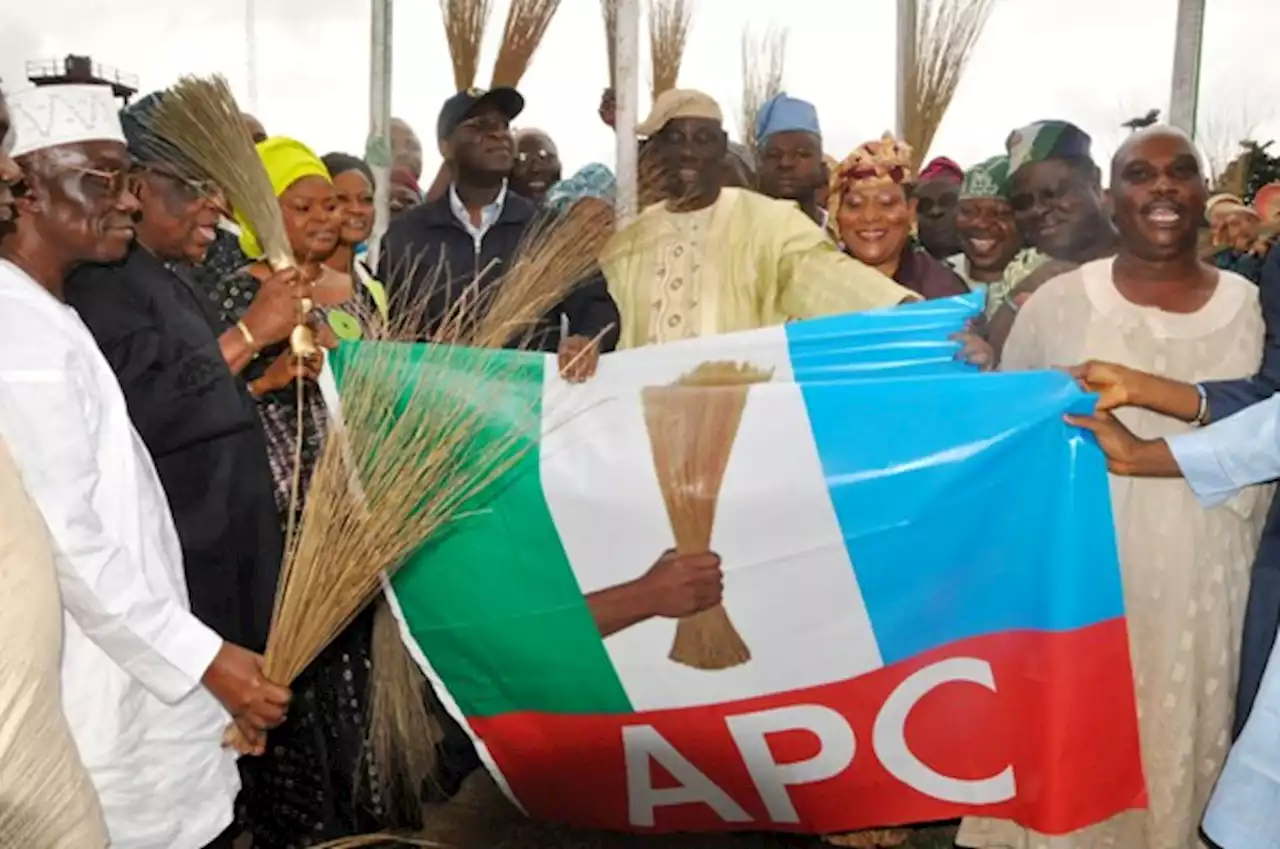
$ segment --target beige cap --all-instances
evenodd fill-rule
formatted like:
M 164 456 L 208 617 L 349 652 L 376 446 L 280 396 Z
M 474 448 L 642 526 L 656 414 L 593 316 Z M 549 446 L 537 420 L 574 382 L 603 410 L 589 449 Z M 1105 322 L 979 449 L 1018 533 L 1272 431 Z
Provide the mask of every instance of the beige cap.
M 650 137 L 657 134 L 672 120 L 687 118 L 705 119 L 723 122 L 723 114 L 717 102 L 710 96 L 700 91 L 688 89 L 671 89 L 659 95 L 655 101 L 651 112 L 647 119 L 637 126 L 636 131 L 641 136 Z

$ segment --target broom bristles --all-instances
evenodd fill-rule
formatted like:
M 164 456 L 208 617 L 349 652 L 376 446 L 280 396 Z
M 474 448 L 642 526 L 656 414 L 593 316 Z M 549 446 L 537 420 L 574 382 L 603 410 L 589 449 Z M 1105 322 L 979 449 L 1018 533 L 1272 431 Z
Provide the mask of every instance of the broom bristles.
M 475 85 L 484 35 L 491 12 L 491 0 L 439 0 L 443 18 L 457 92 L 466 91 Z
M 222 189 L 231 205 L 245 220 L 256 235 L 267 262 L 277 271 L 295 265 L 277 198 L 255 145 L 243 126 L 242 115 L 225 77 L 215 75 L 207 78 L 185 76 L 169 89 L 151 114 L 143 119 L 145 129 L 159 139 L 172 145 Z
M 921 4 L 917 25 L 914 67 L 908 73 L 903 133 L 905 142 L 911 146 L 914 153 L 913 167 L 917 173 L 922 164 L 959 85 L 972 54 L 989 18 L 994 0 L 926 0 Z
M 683 58 L 692 22 L 693 0 L 648 0 L 649 29 L 652 71 L 651 90 L 655 100 L 659 95 L 676 87 Z
M 503 38 L 495 64 L 491 87 L 513 87 L 518 85 L 524 76 L 550 24 L 560 5 L 561 0 L 512 0 L 504 28 Z
M 756 37 L 749 27 L 744 30 L 742 42 L 743 84 L 741 127 L 741 135 L 745 146 L 752 150 L 757 147 L 756 124 L 759 113 L 764 104 L 782 91 L 788 31 L 770 26 L 762 36 Z
M 714 362 L 704 363 L 669 387 L 648 387 L 642 391 L 642 402 L 657 477 L 674 535 L 678 554 L 695 554 L 709 551 L 719 495 L 745 407 L 750 385 L 770 380 L 773 373 L 746 364 Z M 679 620 L 669 658 L 675 662 L 709 672 L 748 663 L 752 655 L 722 605 Z
M 500 348 L 533 332 L 551 306 L 560 302 L 595 267 L 597 250 L 611 231 L 611 216 L 581 203 L 571 214 L 538 230 L 525 242 L 490 299 L 474 285 L 450 307 L 448 318 L 427 339 L 440 344 L 424 349 L 392 344 L 362 345 L 351 358 L 343 375 L 340 418 L 335 421 L 314 471 L 298 539 L 283 567 L 266 657 L 266 674 L 282 684 L 291 682 L 378 592 L 382 573 L 393 569 L 500 479 L 532 448 L 541 426 L 535 408 L 514 400 L 508 386 L 520 366 L 507 356 L 481 349 Z M 430 290 L 401 311 L 397 298 L 391 322 L 371 321 L 368 339 L 417 342 L 430 297 Z

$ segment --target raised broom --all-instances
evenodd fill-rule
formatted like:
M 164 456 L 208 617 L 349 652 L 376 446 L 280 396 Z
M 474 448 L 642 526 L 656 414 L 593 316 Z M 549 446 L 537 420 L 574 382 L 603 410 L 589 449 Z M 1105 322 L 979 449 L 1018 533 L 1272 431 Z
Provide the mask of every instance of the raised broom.
M 176 148 L 222 189 L 231 205 L 251 227 L 263 249 L 263 258 L 276 272 L 297 266 L 286 233 L 282 214 L 268 175 L 251 138 L 243 127 L 243 115 L 225 78 L 215 74 L 210 77 L 185 76 L 165 92 L 159 104 L 147 119 L 147 130 Z M 317 354 L 314 336 L 305 321 L 314 304 L 310 299 L 302 299 L 299 321 L 290 337 L 291 350 L 299 357 Z
M 526 72 L 539 45 L 560 5 L 561 0 L 512 0 L 504 28 L 503 37 L 495 63 L 491 87 L 514 87 L 518 85 Z
M 670 386 L 642 389 L 642 402 L 656 472 L 675 539 L 677 554 L 695 554 L 709 552 L 718 499 L 751 385 L 769 381 L 773 373 L 749 365 L 726 362 L 704 363 Z M 680 620 L 669 657 L 672 661 L 702 670 L 720 670 L 744 664 L 752 658 L 749 649 L 735 628 L 722 604 Z
M 649 0 L 648 8 L 650 45 L 652 69 L 651 89 L 654 100 L 664 92 L 676 87 L 692 24 L 693 10 L 693 0 Z

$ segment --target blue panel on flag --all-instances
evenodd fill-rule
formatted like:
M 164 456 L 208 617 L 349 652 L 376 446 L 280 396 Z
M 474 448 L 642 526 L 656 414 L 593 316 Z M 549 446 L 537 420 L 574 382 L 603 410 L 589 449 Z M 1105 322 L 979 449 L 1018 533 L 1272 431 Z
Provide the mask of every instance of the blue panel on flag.
M 1019 629 L 1060 630 L 1079 628 L 1123 615 L 1123 602 L 1103 458 L 1097 446 L 1064 423 L 1063 413 L 1089 411 L 1093 402 L 1064 373 L 1040 372 L 981 376 L 960 375 L 859 382 L 857 386 L 802 382 L 802 389 L 832 500 L 885 663 L 890 663 L 965 638 Z M 1054 578 L 1082 570 L 1092 577 L 1059 590 Z M 1107 529 L 1081 535 L 1080 528 Z

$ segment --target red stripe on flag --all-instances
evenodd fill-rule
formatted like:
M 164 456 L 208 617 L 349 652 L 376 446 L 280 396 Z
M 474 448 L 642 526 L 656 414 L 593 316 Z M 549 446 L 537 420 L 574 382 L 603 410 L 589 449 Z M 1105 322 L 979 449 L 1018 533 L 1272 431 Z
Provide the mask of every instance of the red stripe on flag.
M 754 699 L 702 707 L 623 715 L 508 714 L 470 721 L 523 806 L 534 817 L 599 828 L 647 831 L 767 830 L 824 833 L 946 819 L 971 813 L 1014 820 L 1043 833 L 1063 834 L 1146 804 L 1125 620 L 1119 619 L 1067 633 L 1013 632 L 962 641 L 849 681 Z M 670 800 L 662 791 L 689 780 L 678 781 L 662 761 L 671 751 L 711 782 L 718 802 Z M 901 737 L 915 762 L 893 748 L 890 700 L 900 706 L 911 688 L 920 696 L 910 707 Z M 666 748 L 628 783 L 624 729 L 635 753 L 643 746 Z M 944 670 L 990 668 L 995 691 L 980 683 L 937 680 Z M 730 724 L 749 742 L 772 728 L 754 757 L 755 780 L 741 754 Z M 998 788 L 1012 768 L 1012 798 Z M 786 766 L 813 760 L 823 748 L 826 758 L 788 772 Z M 847 760 L 849 733 L 838 728 L 842 719 L 852 733 L 853 760 Z M 956 780 L 990 784 L 957 789 Z M 1009 800 L 974 804 L 974 798 Z M 653 826 L 641 824 L 650 810 Z

